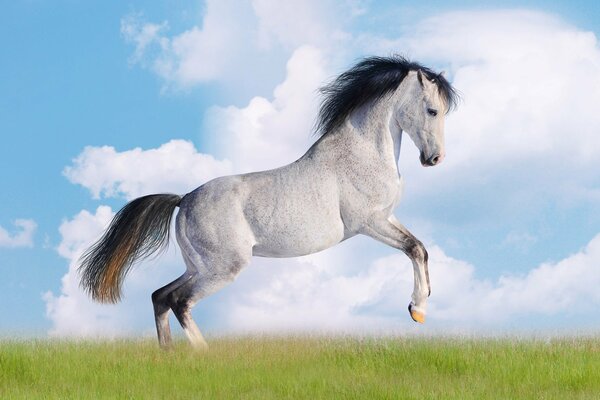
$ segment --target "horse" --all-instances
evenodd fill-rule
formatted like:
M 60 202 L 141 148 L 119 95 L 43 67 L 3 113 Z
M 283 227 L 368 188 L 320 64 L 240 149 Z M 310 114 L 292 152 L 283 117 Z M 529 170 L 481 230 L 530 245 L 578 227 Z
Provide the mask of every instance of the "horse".
M 287 165 L 271 170 L 215 178 L 183 196 L 172 194 L 153 194 L 134 199 L 117 212 L 101 238 L 82 255 L 80 262 L 81 287 L 96 301 L 113 304 L 120 300 L 122 282 L 133 264 L 168 246 L 173 213 L 178 206 L 175 227 L 176 238 L 187 270 L 178 278 L 151 295 L 159 345 L 167 349 L 172 342 L 168 313 L 173 311 L 193 348 L 204 349 L 207 344 L 191 315 L 191 309 L 197 302 L 233 281 L 253 257 L 296 257 L 321 251 L 359 234 L 367 235 L 405 253 L 413 263 L 414 287 L 408 310 L 413 321 L 424 323 L 428 298 L 431 292 L 428 268 L 428 254 L 423 244 L 398 221 L 393 212 L 400 199 L 403 182 L 398 166 L 402 133 L 408 134 L 420 152 L 419 160 L 423 166 L 437 166 L 444 158 L 444 116 L 457 105 L 458 93 L 442 74 L 401 56 L 364 58 L 320 89 L 323 96 L 315 125 L 316 141 L 302 157 Z

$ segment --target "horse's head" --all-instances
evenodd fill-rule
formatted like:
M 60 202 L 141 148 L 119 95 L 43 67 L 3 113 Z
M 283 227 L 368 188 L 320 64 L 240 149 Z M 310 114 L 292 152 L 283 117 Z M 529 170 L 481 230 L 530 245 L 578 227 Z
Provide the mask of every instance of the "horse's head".
M 448 85 L 442 74 L 434 75 L 430 71 L 412 70 L 408 75 L 406 81 L 406 90 L 398 103 L 398 108 L 396 114 L 396 119 L 401 129 L 407 133 L 420 151 L 420 161 L 423 166 L 433 166 L 441 163 L 445 155 L 444 142 L 444 121 L 449 105 L 443 95 L 439 85 Z

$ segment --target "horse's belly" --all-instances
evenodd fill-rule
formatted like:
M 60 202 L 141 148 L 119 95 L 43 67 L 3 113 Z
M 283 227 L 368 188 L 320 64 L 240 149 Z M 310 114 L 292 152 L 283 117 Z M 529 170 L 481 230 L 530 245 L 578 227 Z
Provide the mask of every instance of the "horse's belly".
M 293 257 L 311 254 L 328 248 L 340 242 L 344 239 L 344 226 L 340 218 L 336 220 L 329 220 L 308 221 L 298 224 L 273 224 L 263 231 L 262 234 L 256 235 L 256 243 L 253 248 L 253 255 L 264 257 Z

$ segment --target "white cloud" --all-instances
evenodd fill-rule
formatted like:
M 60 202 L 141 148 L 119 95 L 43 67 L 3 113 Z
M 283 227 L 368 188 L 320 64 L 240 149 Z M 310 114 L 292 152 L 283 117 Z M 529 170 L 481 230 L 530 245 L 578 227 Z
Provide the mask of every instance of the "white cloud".
M 121 19 L 121 31 L 126 41 L 134 45 L 135 49 L 130 61 L 148 67 L 163 79 L 167 87 L 189 88 L 201 83 L 216 81 L 230 88 L 232 94 L 258 88 L 265 89 L 265 83 L 273 84 L 281 63 L 287 59 L 291 52 L 304 45 L 316 46 L 322 49 L 331 49 L 338 44 L 350 38 L 343 28 L 346 23 L 362 11 L 360 2 L 350 1 L 344 2 L 311 0 L 300 2 L 282 2 L 271 0 L 255 0 L 251 2 L 242 2 L 230 0 L 207 0 L 205 13 L 200 24 L 178 34 L 168 35 L 168 23 L 144 23 L 140 14 L 133 14 Z M 345 46 L 336 46 L 338 55 Z
M 253 30 L 253 21 L 246 16 L 252 12 L 250 5 L 228 0 L 222 1 L 208 0 L 206 6 L 206 13 L 202 22 L 202 27 L 195 26 L 189 30 L 172 37 L 167 36 L 168 24 L 144 23 L 139 14 L 129 15 L 121 20 L 121 31 L 125 39 L 136 46 L 131 61 L 149 63 L 151 69 L 164 79 L 168 83 L 173 83 L 182 87 L 188 87 L 198 83 L 222 78 L 233 72 L 232 67 L 242 61 L 247 52 L 240 44 L 245 41 L 247 32 Z
M 236 170 L 245 172 L 276 167 L 292 162 L 301 156 L 316 138 L 310 134 L 318 106 L 317 89 L 326 78 L 326 66 L 322 52 L 311 46 L 302 46 L 294 52 L 287 64 L 285 81 L 276 87 L 271 101 L 263 97 L 254 97 L 244 109 L 233 106 L 225 107 L 214 107 L 207 112 L 207 130 L 218 144 L 219 148 L 235 163 Z
M 229 309 L 223 311 L 229 329 L 235 331 L 294 331 L 375 332 L 396 331 L 411 332 L 415 330 L 435 332 L 450 326 L 459 326 L 463 329 L 478 330 L 499 326 L 516 317 L 555 316 L 584 316 L 598 319 L 599 315 L 592 313 L 600 304 L 597 288 L 600 282 L 600 233 L 581 251 L 556 263 L 545 263 L 522 275 L 504 275 L 495 280 L 477 279 L 475 266 L 448 256 L 437 246 L 430 246 L 430 272 L 433 289 L 427 323 L 424 327 L 414 326 L 406 310 L 412 290 L 413 278 L 412 266 L 406 256 L 399 254 L 377 259 L 369 267 L 358 273 L 345 273 L 337 266 L 308 259 L 286 264 L 280 261 L 262 262 L 252 272 L 256 277 L 243 277 L 238 290 L 231 295 Z
M 405 171 L 413 171 L 429 183 L 422 187 L 438 187 L 441 182 L 461 180 L 456 174 L 472 175 L 474 171 L 488 182 L 502 176 L 507 166 L 518 164 L 523 170 L 515 178 L 534 177 L 546 182 L 560 180 L 576 181 L 579 187 L 589 185 L 589 178 L 600 165 L 594 151 L 600 144 L 597 132 L 600 125 L 600 115 L 594 108 L 600 101 L 600 50 L 594 33 L 578 29 L 553 16 L 540 12 L 520 10 L 464 11 L 447 13 L 418 22 L 407 35 L 392 40 L 365 36 L 360 39 L 363 45 L 378 53 L 401 51 L 418 60 L 447 70 L 454 84 L 460 91 L 464 100 L 456 112 L 449 115 L 447 122 L 447 156 L 443 167 L 427 173 L 419 169 L 412 144 Z M 545 186 L 550 190 L 561 190 L 559 185 Z
M 192 142 L 181 140 L 172 140 L 154 149 L 143 150 L 139 148 L 118 152 L 112 146 L 92 147 L 86 147 L 82 153 L 73 161 L 73 165 L 65 168 L 64 174 L 72 183 L 81 185 L 89 189 L 94 198 L 123 196 L 129 200 L 145 194 L 171 192 L 182 194 L 189 192 L 210 179 L 231 173 L 231 163 L 226 160 L 217 160 L 210 155 L 197 152 Z
M 327 47 L 332 43 L 348 38 L 349 34 L 342 30 L 343 22 L 355 14 L 359 6 L 355 4 L 353 9 L 343 2 L 308 0 L 300 2 L 285 2 L 270 0 L 253 0 L 252 5 L 258 21 L 258 33 L 259 43 L 263 46 L 269 47 L 272 42 L 279 43 L 291 49 L 295 49 L 300 46 L 307 45 L 317 46 L 322 48 Z
M 17 247 L 33 247 L 33 237 L 37 228 L 37 224 L 32 219 L 18 219 L 14 221 L 14 225 L 18 230 L 12 234 L 0 225 L 0 247 L 16 248 Z
M 600 281 L 600 234 L 595 237 L 580 251 L 558 262 L 552 263 L 544 263 L 523 275 L 503 275 L 492 285 L 485 285 L 479 296 L 476 291 L 463 293 L 463 302 L 445 301 L 446 307 L 439 307 L 439 314 L 448 320 L 474 319 L 483 321 L 504 322 L 515 316 L 536 314 L 549 315 L 565 314 L 570 315 L 587 315 L 594 319 L 599 317 L 593 313 L 600 303 L 600 296 L 597 289 Z M 477 283 L 472 277 L 469 281 Z
M 544 14 L 529 12 L 509 12 L 483 15 L 480 20 L 473 14 L 451 14 L 445 17 L 453 23 L 439 25 L 439 20 L 426 21 L 424 29 L 429 33 L 428 26 L 437 25 L 436 36 L 430 39 L 437 44 L 425 53 L 438 50 L 437 57 L 447 58 L 456 66 L 454 82 L 464 94 L 465 102 L 461 105 L 462 111 L 449 121 L 449 127 L 454 133 L 452 140 L 457 152 L 456 163 L 479 160 L 496 164 L 515 158 L 527 159 L 555 157 L 576 163 L 599 165 L 589 148 L 600 143 L 596 133 L 600 118 L 593 105 L 600 101 L 600 53 L 594 33 L 578 30 Z M 441 50 L 447 46 L 452 46 L 453 50 Z M 461 40 L 461 45 L 452 45 Z

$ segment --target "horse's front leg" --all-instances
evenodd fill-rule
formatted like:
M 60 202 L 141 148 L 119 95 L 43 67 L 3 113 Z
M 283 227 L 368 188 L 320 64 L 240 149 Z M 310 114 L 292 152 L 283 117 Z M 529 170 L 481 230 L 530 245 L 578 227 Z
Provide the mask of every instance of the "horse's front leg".
M 374 220 L 365 227 L 363 233 L 404 252 L 412 261 L 414 272 L 414 288 L 412 296 L 412 301 L 409 305 L 409 311 L 413 320 L 424 324 L 427 304 L 427 299 L 431 293 L 428 270 L 428 254 L 422 243 L 414 236 L 392 215 L 392 216 L 378 220 Z

